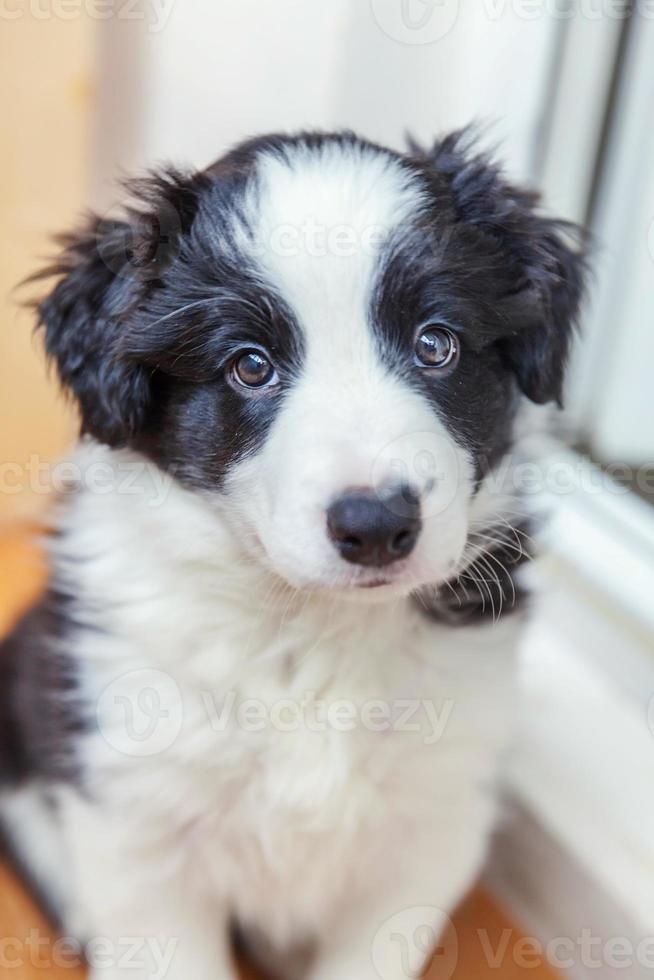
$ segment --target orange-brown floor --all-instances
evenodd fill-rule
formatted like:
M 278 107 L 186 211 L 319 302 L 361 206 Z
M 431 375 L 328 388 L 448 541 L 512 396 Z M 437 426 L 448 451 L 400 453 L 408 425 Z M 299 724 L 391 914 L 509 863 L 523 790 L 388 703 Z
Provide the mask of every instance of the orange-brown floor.
M 440 955 L 436 956 L 427 976 L 431 980 L 552 980 L 557 976 L 546 964 L 538 964 L 538 958 L 521 946 L 522 933 L 487 894 L 480 890 L 471 895 L 454 916 L 455 937 L 446 938 Z M 0 864 L 0 978 L 19 980 L 83 980 L 83 969 L 58 966 L 45 967 L 38 956 L 26 955 L 30 933 L 36 930 L 40 938 L 51 936 L 48 924 L 11 873 Z M 36 597 L 44 581 L 45 572 L 39 550 L 29 543 L 29 537 L 24 528 L 0 534 L 0 633 L 5 631 L 20 611 Z M 246 965 L 242 965 L 242 980 L 258 980 L 258 976 Z M 457 948 L 456 957 L 452 953 L 454 942 Z

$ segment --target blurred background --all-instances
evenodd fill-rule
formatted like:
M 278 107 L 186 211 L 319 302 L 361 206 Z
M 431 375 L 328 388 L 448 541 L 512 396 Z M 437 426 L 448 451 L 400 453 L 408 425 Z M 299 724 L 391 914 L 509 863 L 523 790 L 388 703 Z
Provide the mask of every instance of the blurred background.
M 87 205 L 106 213 L 119 197 L 116 179 L 162 161 L 204 166 L 241 138 L 266 130 L 352 127 L 367 137 L 401 148 L 407 130 L 420 141 L 478 118 L 488 147 L 497 147 L 512 176 L 542 189 L 547 209 L 588 226 L 596 236 L 595 281 L 572 364 L 560 440 L 547 443 L 547 463 L 538 490 L 552 512 L 549 553 L 540 570 L 544 595 L 525 645 L 523 677 L 528 709 L 506 790 L 510 813 L 488 869 L 489 882 L 540 936 L 573 936 L 586 927 L 636 944 L 654 928 L 654 371 L 654 0 L 274 0 L 0 0 L 0 529 L 9 533 L 40 518 L 53 477 L 48 464 L 65 452 L 75 435 L 75 420 L 44 371 L 43 359 L 14 286 L 52 252 L 50 235 L 74 223 Z M 579 976 L 615 976 L 606 957 L 590 967 L 578 950 L 569 971 Z M 621 976 L 650 975 L 654 960 L 646 967 L 635 953 Z

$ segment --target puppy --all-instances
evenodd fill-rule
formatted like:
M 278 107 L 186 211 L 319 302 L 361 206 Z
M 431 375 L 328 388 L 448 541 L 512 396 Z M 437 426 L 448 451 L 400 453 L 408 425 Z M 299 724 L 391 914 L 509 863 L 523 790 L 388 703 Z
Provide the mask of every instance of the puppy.
M 559 401 L 566 355 L 583 288 L 584 256 L 564 225 L 539 214 L 536 196 L 512 186 L 463 132 L 402 155 L 346 133 L 268 136 L 242 144 L 203 172 L 161 172 L 131 186 L 136 202 L 121 221 L 97 221 L 65 241 L 55 289 L 37 308 L 48 356 L 79 408 L 83 438 L 68 467 L 75 482 L 61 504 L 50 544 L 51 578 L 46 596 L 5 641 L 1 662 L 0 810 L 10 849 L 65 930 L 84 942 L 93 977 L 232 980 L 232 929 L 283 975 L 318 980 L 404 980 L 426 967 L 448 915 L 477 875 L 496 812 L 495 777 L 511 726 L 513 664 L 524 596 L 516 575 L 523 554 L 520 500 L 511 486 L 519 421 L 526 404 Z

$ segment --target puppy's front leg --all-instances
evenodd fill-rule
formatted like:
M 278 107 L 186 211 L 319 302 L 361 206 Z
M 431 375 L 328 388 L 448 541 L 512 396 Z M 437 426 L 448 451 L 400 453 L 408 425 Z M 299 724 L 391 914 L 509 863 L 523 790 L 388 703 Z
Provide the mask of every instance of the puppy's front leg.
M 412 905 L 391 907 L 382 901 L 375 912 L 369 907 L 364 915 L 357 915 L 343 929 L 328 937 L 319 952 L 309 980 L 417 980 L 421 978 L 435 954 L 447 955 L 440 945 L 442 935 L 449 923 L 449 918 L 444 912 L 432 906 Z
M 200 909 L 189 908 L 179 896 L 164 896 L 160 890 L 158 895 L 143 895 L 142 900 L 149 908 L 135 908 L 133 895 L 126 901 L 123 914 L 106 916 L 100 920 L 100 929 L 88 938 L 86 948 L 90 964 L 89 980 L 236 980 L 225 938 L 227 934 L 226 923 L 202 914 Z
M 318 948 L 309 980 L 419 980 L 436 955 L 446 976 L 454 970 L 457 952 L 456 942 L 442 942 L 451 927 L 450 914 L 472 883 L 480 865 L 481 849 L 478 842 L 470 840 L 466 850 L 464 837 L 457 838 L 441 841 L 437 845 L 418 847 L 414 854 L 426 855 L 422 866 L 394 867 L 389 874 L 382 875 L 363 897 L 354 898 L 351 906 L 342 909 L 336 925 L 327 926 Z
M 157 827 L 155 817 L 149 829 L 130 815 L 109 813 L 102 807 L 77 798 L 69 801 L 65 813 L 68 838 L 73 860 L 73 895 L 65 926 L 83 939 L 90 966 L 90 980 L 235 980 L 228 935 L 228 910 L 203 880 L 202 866 L 190 867 L 179 857 L 184 841 L 176 841 Z

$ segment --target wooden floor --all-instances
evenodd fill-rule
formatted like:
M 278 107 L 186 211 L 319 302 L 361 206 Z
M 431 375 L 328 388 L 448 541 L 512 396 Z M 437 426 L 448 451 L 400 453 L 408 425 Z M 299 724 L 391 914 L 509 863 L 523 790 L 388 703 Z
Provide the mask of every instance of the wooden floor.
M 454 935 L 446 938 L 428 973 L 429 980 L 552 980 L 558 976 L 548 966 L 538 962 L 529 946 L 525 946 L 523 934 L 488 895 L 479 889 L 471 895 L 454 917 Z M 85 974 L 81 968 L 46 965 L 46 953 L 35 949 L 34 937 L 51 941 L 42 944 L 42 950 L 53 949 L 54 937 L 47 922 L 8 869 L 0 864 L 0 980 L 82 980 Z M 25 528 L 0 533 L 0 633 L 5 631 L 19 612 L 37 596 L 46 575 L 39 550 L 31 544 Z M 260 980 L 244 963 L 241 968 L 242 980 Z M 69 962 L 64 954 L 62 962 Z

